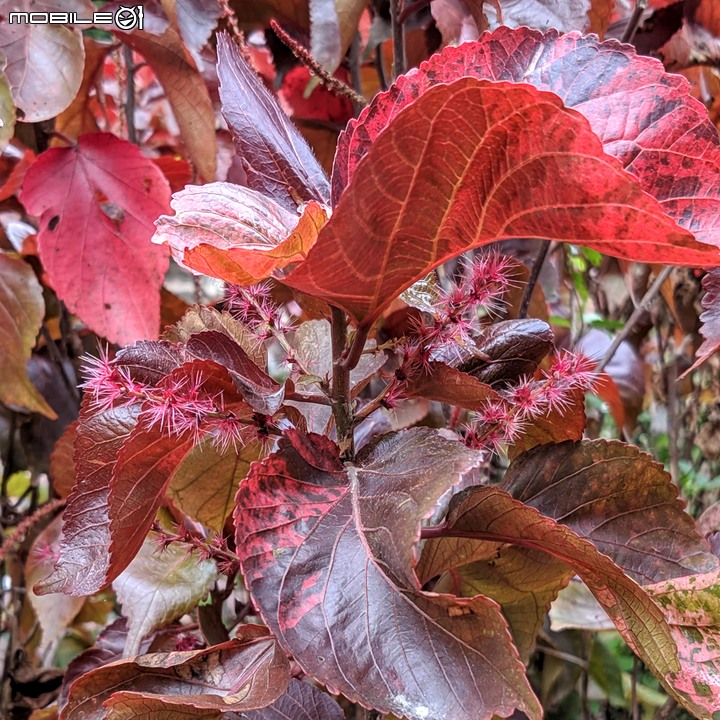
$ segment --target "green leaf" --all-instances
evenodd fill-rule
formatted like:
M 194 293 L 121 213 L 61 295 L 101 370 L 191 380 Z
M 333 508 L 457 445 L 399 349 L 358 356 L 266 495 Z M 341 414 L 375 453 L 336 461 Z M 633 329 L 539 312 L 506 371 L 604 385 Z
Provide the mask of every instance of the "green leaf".
M 200 560 L 197 554 L 192 552 L 190 547 L 180 543 L 173 543 L 164 551 L 159 548 L 157 535 L 150 533 L 132 562 L 113 582 L 113 587 L 122 606 L 122 614 L 128 618 L 128 631 L 124 654 L 128 656 L 137 654 L 144 637 L 152 631 L 164 626 L 196 607 L 213 585 L 217 576 L 216 564 L 209 560 Z

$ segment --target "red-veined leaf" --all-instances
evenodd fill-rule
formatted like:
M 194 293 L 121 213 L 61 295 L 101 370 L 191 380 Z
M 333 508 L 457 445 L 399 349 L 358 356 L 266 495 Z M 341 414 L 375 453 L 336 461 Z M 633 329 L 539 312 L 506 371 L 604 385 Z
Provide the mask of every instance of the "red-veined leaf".
M 156 535 L 150 533 L 137 554 L 129 565 L 113 582 L 113 588 L 122 607 L 122 613 L 128 620 L 128 631 L 125 643 L 124 655 L 131 656 L 139 653 L 143 638 L 151 632 L 166 625 L 186 613 L 192 611 L 207 594 L 216 580 L 217 570 L 214 562 L 200 559 L 189 546 L 175 542 L 165 549 L 161 548 Z
M 301 216 L 287 210 L 272 199 L 250 189 L 229 183 L 219 182 L 201 186 L 190 186 L 173 196 L 171 204 L 176 214 L 158 219 L 154 242 L 167 244 L 178 263 L 196 273 L 201 273 L 240 285 L 251 285 L 270 276 L 272 271 L 282 268 L 290 263 L 304 260 L 326 220 L 326 211 L 314 201 L 306 205 Z
M 280 450 L 254 466 L 238 492 L 236 514 L 237 546 L 246 582 L 254 601 L 277 638 L 307 672 L 331 689 L 376 709 L 416 720 L 490 718 L 495 714 L 506 716 L 518 707 L 534 719 L 540 716 L 540 708 L 530 689 L 497 605 L 482 597 L 460 601 L 451 596 L 422 593 L 413 569 L 421 519 L 430 515 L 440 495 L 459 481 L 479 460 L 479 455 L 425 427 L 384 436 L 361 452 L 355 464 L 341 464 L 337 446 L 323 436 L 288 432 L 280 444 Z
M 42 289 L 30 265 L 0 252 L 0 336 L 2 340 L 2 350 L 0 354 L 0 401 L 12 407 L 41 413 L 51 418 L 58 417 L 29 379 L 26 369 L 26 363 L 30 357 L 45 311 Z
M 66 703 L 70 687 L 77 678 L 103 665 L 122 659 L 127 635 L 126 618 L 121 616 L 101 631 L 95 641 L 94 645 L 81 653 L 72 660 L 68 666 L 63 677 L 63 682 L 58 699 L 58 708 L 61 712 Z M 150 645 L 150 638 L 142 643 L 141 654 L 146 653 Z
M 467 544 L 480 540 L 481 558 L 485 558 L 487 542 L 516 545 L 520 547 L 547 553 L 566 563 L 583 579 L 611 618 L 626 641 L 658 676 L 667 683 L 672 675 L 681 671 L 670 631 L 659 608 L 639 585 L 629 577 L 609 558 L 601 553 L 587 540 L 553 519 L 542 515 L 534 508 L 527 506 L 497 487 L 475 487 L 460 493 L 454 499 L 445 525 L 438 528 L 437 533 L 461 534 Z M 557 591 L 566 583 L 560 581 Z
M 78 422 L 77 419 L 69 425 L 55 444 L 54 448 L 50 457 L 50 476 L 54 493 L 61 498 L 68 497 L 76 481 L 76 475 L 73 457 L 73 448 L 77 432 Z
M 26 173 L 20 198 L 28 212 L 40 218 L 38 245 L 43 266 L 60 298 L 99 334 L 117 343 L 125 344 L 141 338 L 156 338 L 159 332 L 160 316 L 160 289 L 168 263 L 168 251 L 149 242 L 153 232 L 153 221 L 168 209 L 169 187 L 161 171 L 132 144 L 106 132 L 81 136 L 74 148 L 53 148 L 40 155 Z
M 566 525 L 591 542 L 601 552 L 610 557 L 629 575 L 642 585 L 696 573 L 707 573 L 717 568 L 719 563 L 695 529 L 694 521 L 684 511 L 684 503 L 678 499 L 678 490 L 663 467 L 636 448 L 617 441 L 583 441 L 579 443 L 568 442 L 535 448 L 516 459 L 507 473 L 501 487 L 523 503 Z
M 234 42 L 228 35 L 221 32 L 218 36 L 218 73 L 223 114 L 232 132 L 237 152 L 247 174 L 248 187 L 272 198 L 288 211 L 294 212 L 299 204 L 313 200 L 325 205 L 329 204 L 330 189 L 328 179 L 306 142 L 252 69 L 248 66 Z
M 605 154 L 600 142 L 581 115 L 563 108 L 559 98 L 529 86 L 464 79 L 431 88 L 399 114 L 371 146 L 305 262 L 283 280 L 291 286 L 344 308 L 359 324 L 369 325 L 398 294 L 439 264 L 462 252 L 510 237 L 535 237 L 578 243 L 622 257 L 665 262 L 674 250 L 682 248 L 683 263 L 720 263 L 719 251 L 699 243 L 672 222 L 632 176 L 622 170 L 619 162 Z M 453 127 L 453 144 L 447 144 L 447 128 Z
M 210 306 L 195 306 L 190 308 L 176 325 L 166 330 L 163 338 L 169 342 L 186 343 L 195 334 L 207 331 L 218 331 L 225 334 L 237 343 L 259 368 L 265 369 L 267 365 L 267 353 L 264 345 L 258 343 L 256 335 L 228 312 L 220 312 Z
M 265 628 L 251 625 L 242 625 L 236 639 L 198 651 L 147 654 L 108 664 L 84 674 L 71 685 L 67 703 L 60 715 L 61 720 L 102 720 L 113 705 L 143 699 L 155 710 L 177 710 L 180 714 L 185 707 L 223 712 L 229 712 L 263 707 L 275 701 L 284 692 L 289 680 L 289 662 Z
M 571 394 L 567 407 L 561 410 L 557 408 L 551 409 L 544 415 L 532 419 L 520 432 L 519 436 L 508 449 L 508 455 L 512 459 L 520 454 L 537 446 L 569 440 L 581 440 L 586 426 L 585 402 L 584 393 L 577 390 Z
M 521 659 L 525 663 L 529 662 L 538 632 L 542 626 L 549 607 L 561 588 L 567 583 L 573 572 L 565 563 L 543 552 L 510 546 L 488 546 L 485 558 L 446 573 L 433 588 L 433 592 L 449 592 L 467 597 L 472 597 L 479 594 L 489 597 L 499 603 L 508 622 Z
M 112 471 L 109 499 L 110 562 L 106 582 L 112 580 L 125 569 L 138 552 L 152 524 L 155 515 L 174 473 L 197 441 L 191 430 L 179 436 L 171 434 L 158 424 L 149 428 L 144 422 L 136 427 L 121 447 Z M 184 364 L 165 378 L 161 386 L 170 389 L 181 386 L 186 380 L 196 383 L 198 398 L 213 398 L 222 396 L 225 409 L 235 411 L 236 415 L 248 417 L 252 411 L 239 395 L 226 368 L 210 360 L 195 360 Z
M 137 422 L 139 406 L 112 408 L 100 413 L 91 412 L 84 408 L 76 435 L 74 456 L 77 480 L 68 498 L 68 503 L 63 515 L 63 524 L 60 554 L 53 573 L 39 583 L 34 590 L 39 593 L 63 592 L 79 596 L 92 594 L 107 584 L 110 537 L 108 510 L 109 504 L 109 488 L 113 469 L 118 453 Z
M 388 92 L 378 95 L 340 137 L 333 173 L 333 199 L 335 204 L 361 158 L 394 116 L 432 85 L 451 82 L 461 76 L 529 84 L 556 94 L 565 104 L 583 114 L 609 154 L 618 158 L 628 172 L 636 176 L 643 190 L 657 198 L 667 214 L 702 241 L 717 246 L 717 226 L 720 219 L 720 193 L 716 180 L 720 162 L 720 141 L 705 107 L 690 95 L 691 88 L 685 77 L 667 73 L 657 59 L 636 55 L 632 47 L 613 40 L 600 43 L 593 36 L 559 35 L 555 30 L 545 34 L 526 28 L 513 29 L 502 27 L 476 41 L 459 47 L 449 47 L 423 64 L 417 73 L 401 77 Z M 680 245 L 657 257 L 658 262 L 709 267 L 718 265 L 717 254 L 707 247 L 705 261 L 693 259 Z M 632 259 L 643 259 L 635 253 Z

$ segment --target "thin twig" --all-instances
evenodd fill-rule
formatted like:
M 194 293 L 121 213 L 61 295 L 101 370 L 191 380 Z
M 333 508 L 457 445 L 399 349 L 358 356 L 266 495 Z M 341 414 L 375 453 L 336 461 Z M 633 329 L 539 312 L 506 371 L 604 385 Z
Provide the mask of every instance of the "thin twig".
M 386 91 L 388 87 L 383 58 L 382 49 L 382 43 L 378 43 L 375 49 L 375 65 L 379 84 L 381 91 Z
M 360 67 L 360 54 L 361 40 L 360 33 L 357 31 L 353 39 L 348 56 L 352 88 L 362 97 L 362 83 Z M 363 106 L 354 104 L 354 115 L 358 115 Z
M 369 330 L 369 327 L 360 325 L 355 332 L 350 348 L 344 355 L 342 361 L 347 370 L 350 371 L 356 367 L 363 353 Z
M 667 367 L 667 410 L 669 463 L 671 478 L 679 486 L 680 476 L 679 453 L 679 434 L 680 422 L 677 381 L 678 377 L 678 357 L 674 348 L 674 343 L 671 343 L 671 360 Z
M 648 4 L 648 0 L 636 0 L 636 5 L 628 21 L 622 36 L 621 38 L 621 42 L 626 43 L 631 43 L 637 31 L 643 14 Z
M 637 686 L 639 666 L 639 660 L 636 655 L 633 658 L 633 665 L 631 677 L 631 698 L 632 720 L 640 720 L 640 710 L 637 693 Z
M 583 659 L 568 653 L 553 648 L 542 645 L 537 648 L 539 652 L 544 654 L 576 665 L 586 671 L 588 667 L 588 663 Z
M 358 413 L 356 413 L 354 421 L 356 425 L 382 406 L 382 402 L 385 397 L 394 387 L 396 383 L 395 379 L 393 379 L 383 388 L 379 394 L 364 406 L 362 408 Z
M 518 313 L 518 318 L 522 319 L 526 318 L 533 292 L 539 278 L 540 273 L 550 247 L 550 241 L 542 241 L 532 268 L 531 273 L 524 291 Z
M 329 398 L 324 395 L 302 393 L 302 392 L 295 391 L 295 392 L 285 394 L 285 399 L 297 402 L 310 403 L 331 406 L 332 404 Z
M 583 720 L 592 720 L 592 716 L 590 710 L 588 693 L 589 685 L 589 662 L 591 651 L 590 643 L 592 642 L 592 635 L 586 631 L 581 631 L 582 635 L 583 653 L 583 658 L 586 665 L 582 668 L 581 685 L 581 705 Z
M 333 373 L 331 393 L 338 441 L 341 446 L 347 445 L 345 455 L 351 458 L 353 454 L 352 430 L 353 422 L 350 387 L 350 369 L 344 361 L 344 357 L 347 337 L 347 318 L 343 310 L 332 306 L 332 341 Z
M 392 29 L 393 53 L 393 71 L 394 79 L 405 73 L 407 63 L 405 46 L 404 27 L 401 17 L 403 0 L 390 0 L 391 25 Z
M 323 86 L 335 95 L 348 99 L 355 105 L 361 108 L 368 104 L 364 97 L 359 94 L 345 83 L 328 73 L 303 45 L 298 42 L 287 33 L 275 20 L 271 20 L 270 25 L 277 36 L 291 51 L 295 57 L 313 73 L 320 81 Z
M 620 332 L 616 335 L 607 351 L 605 355 L 595 369 L 597 372 L 601 372 L 612 358 L 620 345 L 630 334 L 634 326 L 653 301 L 662 286 L 672 272 L 672 266 L 667 266 L 659 273 L 645 294 Z
M 62 132 L 55 130 L 53 130 L 49 132 L 48 131 L 47 136 L 52 138 L 53 137 L 60 140 L 65 143 L 70 147 L 76 147 L 77 143 Z
M 669 696 L 665 703 L 658 709 L 653 717 L 653 720 L 668 720 L 672 715 L 674 710 L 677 708 L 678 704 L 676 700 Z
M 128 140 L 133 144 L 137 144 L 137 134 L 135 122 L 135 72 L 136 70 L 133 59 L 133 49 L 126 44 L 123 49 L 126 72 L 126 87 L 125 110 Z

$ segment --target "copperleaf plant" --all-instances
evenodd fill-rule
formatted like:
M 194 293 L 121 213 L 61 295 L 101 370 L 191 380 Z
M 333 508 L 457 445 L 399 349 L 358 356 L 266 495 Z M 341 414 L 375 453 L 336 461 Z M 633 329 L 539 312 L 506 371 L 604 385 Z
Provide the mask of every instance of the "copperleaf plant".
M 299 703 L 310 718 L 339 708 L 289 680 L 284 653 L 326 689 L 381 712 L 416 720 L 509 717 L 518 709 L 534 720 L 543 712 L 524 671 L 549 605 L 575 575 L 583 580 L 624 638 L 672 696 L 698 718 L 720 717 L 720 564 L 686 513 L 668 474 L 647 455 L 620 442 L 584 441 L 583 395 L 594 387 L 593 364 L 577 354 L 552 352 L 552 331 L 542 319 L 502 320 L 504 301 L 513 284 L 512 260 L 475 250 L 499 240 L 520 237 L 580 244 L 623 259 L 719 268 L 718 135 L 686 83 L 619 42 L 501 27 L 476 42 L 443 51 L 381 93 L 343 132 L 330 182 L 299 135 L 228 37 L 218 37 L 218 68 L 224 112 L 247 175 L 247 188 L 220 183 L 185 188 L 173 198 L 174 215 L 159 218 L 154 241 L 167 244 L 177 263 L 228 283 L 223 307 L 193 309 L 159 341 L 145 341 L 90 361 L 74 448 L 77 479 L 65 512 L 59 560 L 39 591 L 90 595 L 114 581 L 139 552 L 161 505 L 169 503 L 187 522 L 176 537 L 155 524 L 156 533 L 199 547 L 233 582 L 238 570 L 267 631 L 236 630 L 239 639 L 184 655 L 142 655 L 98 669 L 72 683 L 62 718 L 78 717 L 84 706 L 100 718 L 101 704 L 121 718 L 146 709 L 182 709 L 188 716 L 219 717 L 223 706 L 270 718 Z M 417 282 L 405 299 L 410 320 L 392 334 L 385 328 L 391 303 Z M 500 449 L 512 459 L 501 485 L 490 483 L 486 460 Z M 207 655 L 220 669 L 212 681 L 182 680 Z M 447 410 L 445 427 L 419 426 L 430 400 Z M 466 258 L 433 290 L 427 274 L 462 253 Z M 315 319 L 298 324 L 287 308 L 310 306 Z M 284 353 L 271 378 L 267 346 Z M 187 489 L 202 485 L 212 513 Z

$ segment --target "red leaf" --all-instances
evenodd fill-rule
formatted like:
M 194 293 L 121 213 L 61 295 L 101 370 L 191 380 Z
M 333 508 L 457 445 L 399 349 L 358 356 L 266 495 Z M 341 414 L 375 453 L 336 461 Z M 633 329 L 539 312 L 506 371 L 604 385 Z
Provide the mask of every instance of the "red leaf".
M 123 444 L 118 454 L 111 478 L 108 509 L 110 540 L 109 551 L 110 561 L 105 582 L 112 581 L 129 565 L 140 549 L 151 526 L 173 473 L 187 453 L 191 450 L 193 442 L 191 437 L 181 438 L 171 436 L 158 430 L 150 430 L 138 425 Z
M 37 593 L 63 592 L 74 595 L 90 595 L 106 585 L 109 563 L 108 548 L 110 544 L 110 535 L 108 511 L 110 479 L 118 453 L 134 427 L 139 413 L 139 406 L 113 408 L 101 413 L 90 413 L 84 408 L 77 430 L 74 455 L 77 481 L 68 499 L 68 503 L 63 515 L 63 525 L 60 556 L 53 573 L 34 588 Z
M 0 29 L 0 53 L 4 59 L 0 64 L 10 86 L 15 104 L 22 112 L 21 119 L 29 123 L 50 119 L 65 109 L 71 103 L 81 84 L 85 54 L 80 28 L 54 23 L 15 22 L 11 24 L 4 17 Z M 85 0 L 46 0 L 40 7 L 45 11 L 75 11 L 81 18 L 92 12 L 92 5 Z M 39 6 L 30 0 L 3 5 L 3 17 L 11 10 L 27 12 L 37 10 Z
M 190 186 L 174 195 L 171 204 L 176 214 L 158 219 L 154 242 L 167 244 L 178 263 L 196 273 L 201 273 L 240 285 L 250 285 L 269 277 L 273 270 L 282 268 L 290 263 L 304 260 L 326 220 L 326 211 L 314 202 L 309 202 L 299 218 L 297 212 L 289 212 L 272 199 L 250 189 L 229 183 L 219 182 L 201 186 Z
M 541 550 L 567 563 L 581 577 L 612 619 L 621 635 L 662 681 L 680 669 L 670 631 L 659 608 L 635 581 L 630 578 L 609 558 L 598 551 L 591 542 L 580 536 L 567 526 L 547 517 L 496 487 L 474 487 L 456 496 L 448 514 L 447 525 L 438 528 L 438 532 L 459 534 L 469 542 L 486 541 L 479 544 L 482 548 L 489 542 L 515 545 L 532 550 Z
M 473 376 L 442 363 L 431 362 L 427 372 L 423 372 L 418 378 L 409 381 L 406 392 L 409 397 L 422 397 L 440 402 L 447 403 L 471 410 L 479 410 L 486 406 L 490 400 L 500 402 L 498 394 L 488 385 L 481 382 Z
M 322 204 L 329 205 L 330 189 L 328 179 L 306 142 L 252 69 L 248 66 L 234 42 L 224 32 L 217 35 L 218 73 L 223 114 L 232 132 L 237 152 L 248 178 L 248 187 L 270 197 L 287 210 L 294 212 L 300 203 L 315 200 Z
M 75 148 L 51 148 L 41 155 L 26 173 L 20 198 L 29 212 L 40 218 L 39 251 L 44 268 L 60 298 L 99 334 L 119 344 L 126 344 L 140 338 L 157 338 L 160 324 L 160 289 L 168 263 L 167 251 L 150 243 L 155 218 L 168 210 L 169 186 L 160 170 L 132 144 L 106 132 L 81 136 Z
M 284 388 L 259 368 L 238 343 L 222 332 L 218 331 L 207 331 L 195 334 L 188 340 L 186 347 L 187 352 L 190 356 L 203 360 L 211 360 L 226 369 L 243 398 L 256 412 L 267 415 L 273 415 L 279 408 L 284 398 Z
M 284 75 L 279 93 L 284 101 L 291 110 L 291 116 L 306 120 L 314 119 L 344 126 L 353 116 L 353 106 L 349 99 L 337 95 L 322 86 L 315 87 L 307 98 L 305 93 L 312 78 L 310 72 L 305 66 L 295 66 Z M 344 82 L 348 82 L 350 78 L 345 70 L 341 69 L 334 75 Z
M 544 515 L 558 520 L 592 543 L 601 552 L 610 557 L 629 575 L 642 585 L 696 573 L 707 573 L 718 567 L 718 562 L 695 529 L 694 521 L 683 511 L 684 503 L 678 499 L 678 491 L 661 465 L 636 448 L 617 441 L 585 441 L 578 443 L 567 442 L 535 448 L 515 459 L 501 486 L 514 497 Z
M 422 593 L 413 569 L 421 519 L 430 515 L 439 496 L 478 462 L 479 455 L 425 427 L 381 437 L 373 446 L 362 451 L 354 465 L 340 463 L 337 447 L 323 436 L 288 432 L 278 451 L 253 467 L 239 489 L 235 514 L 238 548 L 247 587 L 273 633 L 307 673 L 321 681 L 332 692 L 340 692 L 371 707 L 415 720 L 448 716 L 458 720 L 481 720 L 523 709 L 532 719 L 540 716 L 540 708 L 530 689 L 496 604 L 481 597 L 462 601 L 449 596 Z
M 129 33 L 116 33 L 123 42 L 141 54 L 157 76 L 164 90 L 178 124 L 180 137 L 199 175 L 206 181 L 213 181 L 216 177 L 216 157 L 215 112 L 207 87 L 191 56 L 175 28 L 169 27 L 162 35 L 157 36 L 137 28 Z
M 50 458 L 50 476 L 54 493 L 62 498 L 67 498 L 76 482 L 76 476 L 73 458 L 73 448 L 77 432 L 78 420 L 71 423 L 56 442 Z
M 522 452 L 527 451 L 537 446 L 552 443 L 557 443 L 567 440 L 581 440 L 586 425 L 585 404 L 584 393 L 575 391 L 571 397 L 569 406 L 561 411 L 555 407 L 544 415 L 535 418 L 520 432 L 520 436 L 507 451 L 511 460 Z
M 159 167 L 168 181 L 172 192 L 175 193 L 182 191 L 185 186 L 191 182 L 192 176 L 192 170 L 190 164 L 182 158 L 170 155 L 164 155 L 164 156 L 153 158 L 153 162 Z
M 588 441 L 539 447 L 521 456 L 511 465 L 501 488 L 475 487 L 455 496 L 448 514 L 447 525 L 436 530 L 437 539 L 428 540 L 423 550 L 422 577 L 431 577 L 453 566 L 485 558 L 490 543 L 509 544 L 525 550 L 529 556 L 539 550 L 566 562 L 583 579 L 626 640 L 676 698 L 688 705 L 687 678 L 703 678 L 705 658 L 685 650 L 685 643 L 667 615 L 666 604 L 657 604 L 639 584 L 675 578 L 666 588 L 687 586 L 689 574 L 716 573 L 719 563 L 694 529 L 694 522 L 684 513 L 669 475 L 647 455 L 620 442 Z M 693 616 L 685 616 L 685 623 L 695 627 Z M 537 586 L 544 590 L 544 579 L 540 578 Z M 565 583 L 560 575 L 557 590 Z M 685 598 L 677 598 L 678 608 Z
M 284 691 L 289 680 L 289 662 L 265 628 L 251 625 L 243 625 L 236 639 L 198 651 L 146 654 L 104 665 L 81 676 L 70 687 L 67 704 L 62 712 L 61 720 L 103 720 L 111 707 L 143 700 L 151 710 L 174 710 L 180 715 L 185 707 L 227 712 L 263 707 L 275 701 Z
M 0 155 L 0 160 L 3 166 L 3 173 L 0 186 L 0 201 L 3 201 L 14 196 L 20 189 L 23 180 L 28 168 L 31 166 L 35 159 L 35 153 L 31 150 L 26 150 L 18 157 L 8 157 L 9 153 Z M 9 166 L 9 172 L 5 173 L 5 168 Z M 13 145 L 9 147 L 14 151 Z
M 335 204 L 361 158 L 394 116 L 431 86 L 452 81 L 463 75 L 484 79 L 531 84 L 540 89 L 555 92 L 566 105 L 582 113 L 602 142 L 606 152 L 619 158 L 626 170 L 637 177 L 643 189 L 661 202 L 664 211 L 701 241 L 718 246 L 716 226 L 720 220 L 720 190 L 716 180 L 720 161 L 720 141 L 704 106 L 690 95 L 690 83 L 681 76 L 666 73 L 659 60 L 636 55 L 632 47 L 611 40 L 600 44 L 593 36 L 559 35 L 555 30 L 545 34 L 526 28 L 513 29 L 502 27 L 476 41 L 459 47 L 449 47 L 423 64 L 418 72 L 401 77 L 388 92 L 378 95 L 340 137 L 333 175 L 333 199 Z M 694 260 L 688 252 L 679 247 L 667 250 L 658 262 L 709 267 L 718 264 L 717 253 L 706 248 L 704 261 Z
M 346 309 L 360 324 L 370 324 L 397 295 L 442 262 L 462 252 L 503 238 L 538 237 L 577 243 L 620 256 L 665 262 L 673 248 L 683 247 L 684 262 L 709 262 L 710 249 L 695 242 L 690 234 L 679 229 L 613 158 L 608 157 L 583 117 L 564 108 L 557 97 L 528 86 L 493 83 L 467 78 L 429 89 L 391 123 L 375 140 L 307 259 L 283 282 Z M 447 145 L 448 127 L 453 127 L 453 144 Z M 720 254 L 711 249 L 719 264 Z

